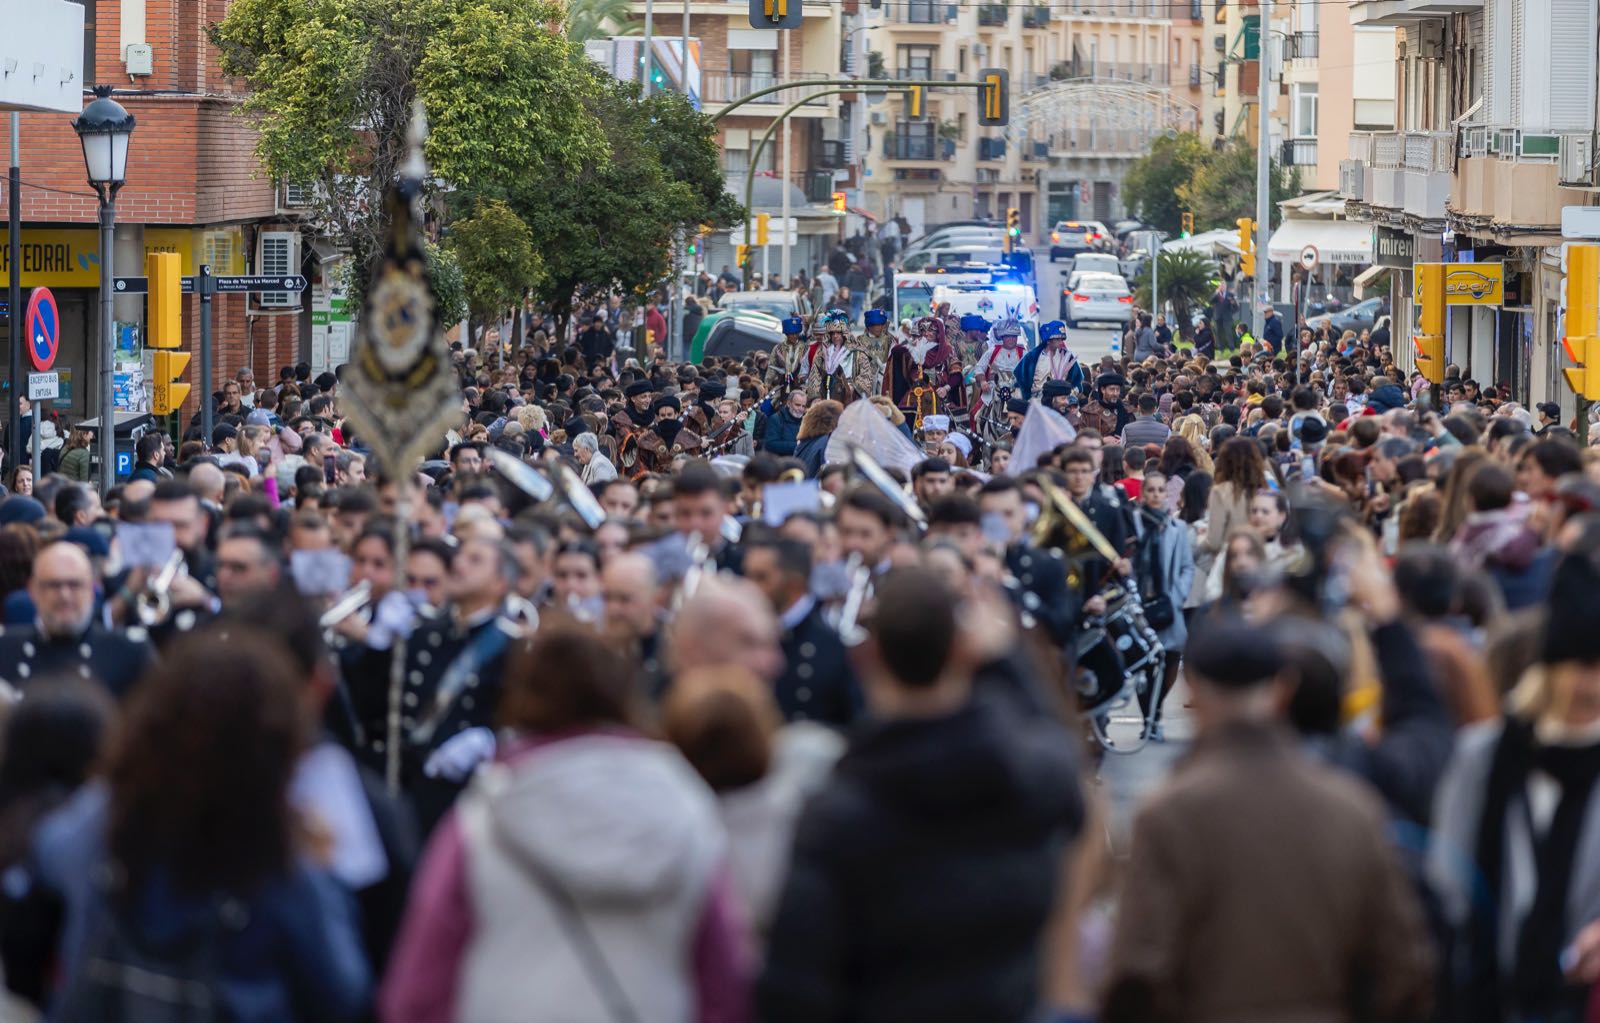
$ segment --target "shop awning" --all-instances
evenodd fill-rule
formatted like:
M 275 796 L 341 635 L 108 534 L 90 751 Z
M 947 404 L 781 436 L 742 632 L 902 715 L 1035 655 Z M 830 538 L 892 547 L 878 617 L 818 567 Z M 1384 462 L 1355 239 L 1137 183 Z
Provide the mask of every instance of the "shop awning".
M 1364 270 L 1354 278 L 1353 283 L 1356 295 L 1361 298 L 1369 297 L 1369 293 L 1373 292 L 1386 283 L 1389 276 L 1395 268 L 1379 265 L 1373 265 Z
M 1337 220 L 1285 219 L 1271 237 L 1269 243 L 1269 259 L 1273 262 L 1296 262 L 1307 245 L 1317 248 L 1319 265 L 1338 264 L 1370 264 L 1373 256 L 1371 224 Z

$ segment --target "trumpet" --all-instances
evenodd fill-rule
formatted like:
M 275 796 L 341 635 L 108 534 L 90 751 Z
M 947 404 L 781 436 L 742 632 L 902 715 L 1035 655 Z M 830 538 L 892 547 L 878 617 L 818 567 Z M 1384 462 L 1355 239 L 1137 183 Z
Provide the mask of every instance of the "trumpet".
M 717 569 L 709 545 L 694 534 L 686 550 L 689 563 L 677 591 L 672 600 L 672 610 L 677 611 L 694 595 L 703 580 L 708 576 L 716 574 Z
M 165 620 L 171 608 L 170 595 L 171 586 L 184 566 L 184 554 L 181 548 L 173 551 L 168 560 L 158 572 L 135 597 L 135 613 L 140 624 L 147 628 L 154 627 Z
M 319 622 L 321 629 L 326 630 L 334 628 L 353 615 L 358 613 L 370 604 L 372 591 L 370 582 L 364 580 L 352 586 L 330 604 L 320 617 Z

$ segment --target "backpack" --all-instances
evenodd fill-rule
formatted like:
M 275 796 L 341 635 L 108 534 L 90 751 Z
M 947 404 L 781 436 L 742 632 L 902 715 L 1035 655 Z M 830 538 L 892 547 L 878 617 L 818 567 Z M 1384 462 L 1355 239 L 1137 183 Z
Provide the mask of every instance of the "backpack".
M 225 935 L 241 931 L 249 917 L 244 903 L 220 895 L 213 898 L 204 926 L 171 943 L 155 944 L 146 939 L 128 917 L 127 900 L 108 869 L 102 869 L 93 895 L 81 964 L 70 985 L 63 991 L 54 1019 L 62 1023 L 223 1023 L 230 1018 L 221 995 L 220 951 Z

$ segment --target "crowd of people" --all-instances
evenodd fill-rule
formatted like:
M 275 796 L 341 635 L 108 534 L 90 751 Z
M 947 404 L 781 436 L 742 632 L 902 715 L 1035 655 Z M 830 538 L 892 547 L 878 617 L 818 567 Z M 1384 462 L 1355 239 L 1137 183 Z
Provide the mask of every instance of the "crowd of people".
M 1528 409 L 1452 369 L 1439 389 L 1399 369 L 1381 338 L 1249 337 L 1232 353 L 1180 345 L 1144 315 L 1124 356 L 1080 363 L 1062 327 L 935 315 L 897 324 L 872 309 L 788 321 L 774 351 L 690 365 L 656 349 L 599 348 L 608 313 L 596 306 L 564 332 L 541 320 L 515 351 L 455 347 L 463 416 L 418 466 L 381 466 L 341 414 L 340 375 L 289 366 L 267 387 L 245 369 L 213 396 L 216 427 L 142 436 L 131 476 L 101 495 L 70 448 L 44 476 L 0 500 L 0 962 L 13 1008 L 53 1019 L 775 1021 L 1577 1021 L 1600 1014 L 1600 615 L 1600 463 L 1551 408 Z M 1103 757 L 1188 745 L 1127 831 L 1110 825 Z

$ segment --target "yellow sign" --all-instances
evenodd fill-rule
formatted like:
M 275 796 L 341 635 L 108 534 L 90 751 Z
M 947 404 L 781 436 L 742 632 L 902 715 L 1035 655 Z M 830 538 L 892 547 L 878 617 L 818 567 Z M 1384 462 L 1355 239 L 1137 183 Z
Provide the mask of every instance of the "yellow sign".
M 100 271 L 99 263 L 98 232 L 91 228 L 67 228 L 63 229 L 24 229 L 22 233 L 21 264 L 21 283 L 24 288 L 43 287 L 62 288 L 81 287 L 98 288 Z M 9 272 L 11 255 L 9 244 L 0 235 L 0 280 Z
M 22 237 L 21 287 L 98 288 L 100 279 L 98 231 L 92 228 L 23 228 Z M 144 229 L 144 256 L 159 252 L 177 253 L 183 276 L 195 274 L 197 252 L 201 262 L 210 262 L 216 275 L 238 275 L 246 272 L 242 230 L 237 227 L 205 230 L 183 227 L 148 227 Z M 0 282 L 9 271 L 9 246 L 0 232 Z M 117 269 L 123 277 L 143 274 L 145 259 L 136 266 Z
M 1446 305 L 1468 305 L 1499 306 L 1503 304 L 1504 284 L 1504 265 L 1498 262 L 1445 264 L 1444 286 Z

